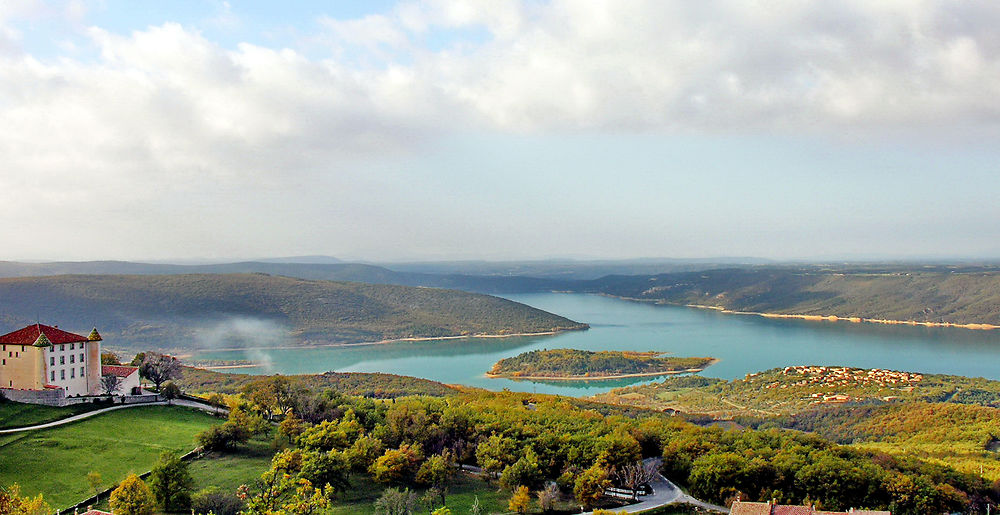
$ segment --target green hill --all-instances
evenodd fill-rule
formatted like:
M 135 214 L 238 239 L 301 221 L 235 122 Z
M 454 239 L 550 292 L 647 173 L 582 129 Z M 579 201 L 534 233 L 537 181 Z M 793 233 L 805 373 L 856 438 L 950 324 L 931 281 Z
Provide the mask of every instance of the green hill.
M 485 295 L 440 289 L 311 280 L 255 274 L 184 274 L 180 275 L 78 275 L 0 279 L 0 330 L 11 330 L 41 319 L 80 331 L 98 325 L 108 345 L 118 348 L 142 349 L 151 348 L 179 349 L 340 343 L 485 334 L 496 335 L 582 329 L 588 326 L 512 301 Z
M 1000 324 L 1000 271 L 995 267 L 900 266 L 822 267 L 818 266 L 724 269 L 650 276 L 612 276 L 589 282 L 576 290 L 675 304 L 702 305 L 737 311 L 824 316 L 857 317 L 872 319 L 964 324 Z

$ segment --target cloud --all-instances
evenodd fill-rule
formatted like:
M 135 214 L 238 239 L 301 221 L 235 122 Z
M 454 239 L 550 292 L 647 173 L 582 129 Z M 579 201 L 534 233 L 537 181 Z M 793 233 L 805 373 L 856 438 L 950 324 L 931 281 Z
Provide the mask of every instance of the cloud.
M 206 213 L 267 223 L 253 203 L 279 200 L 289 213 L 306 204 L 365 198 L 398 175 L 374 176 L 372 159 L 417 155 L 444 136 L 460 133 L 685 132 L 731 135 L 905 131 L 918 126 L 945 135 L 956 127 L 995 128 L 1000 114 L 996 99 L 1000 93 L 1000 4 L 984 0 L 843 1 L 577 1 L 455 1 L 403 2 L 391 10 L 354 19 L 321 18 L 303 45 L 224 44 L 212 40 L 212 30 L 166 22 L 124 33 L 89 26 L 75 42 L 72 56 L 38 56 L 25 46 L 26 18 L 61 15 L 74 24 L 87 18 L 81 3 L 4 2 L 0 7 L 0 147 L 6 172 L 0 174 L 0 215 L 19 224 L 0 233 L 9 236 L 62 225 L 75 228 L 82 246 L 91 230 L 69 206 L 91 204 L 114 220 L 111 231 L 148 239 L 142 220 L 177 220 L 197 246 L 216 244 L 221 235 L 198 224 Z M 121 241 L 107 252 L 127 252 Z M 231 20 L 246 16 L 225 10 Z

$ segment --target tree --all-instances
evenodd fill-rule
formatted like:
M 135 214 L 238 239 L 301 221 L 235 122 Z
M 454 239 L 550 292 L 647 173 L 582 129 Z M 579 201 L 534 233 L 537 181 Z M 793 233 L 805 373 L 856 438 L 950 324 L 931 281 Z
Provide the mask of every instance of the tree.
M 15 483 L 8 488 L 0 487 L 0 515 L 45 515 L 52 513 L 52 509 L 44 500 L 42 494 L 38 494 L 35 498 L 21 496 L 19 485 Z
M 302 388 L 294 384 L 286 376 L 276 375 L 254 380 L 242 388 L 243 393 L 254 407 L 264 413 L 269 421 L 277 414 L 281 414 L 291 410 L 295 407 L 302 395 Z
M 304 452 L 299 474 L 303 478 L 308 479 L 313 485 L 327 485 L 337 492 L 346 491 L 350 486 L 349 478 L 350 472 L 350 466 L 344 453 L 337 451 L 315 451 L 313 452 Z
M 500 483 L 503 487 L 513 489 L 518 486 L 527 486 L 530 488 L 536 487 L 542 482 L 542 476 L 538 466 L 537 456 L 531 447 L 527 448 L 522 457 L 512 464 L 506 467 L 500 477 Z
M 526 513 L 530 504 L 530 490 L 525 486 L 519 486 L 514 492 L 508 504 L 508 509 L 520 514 Z
M 101 365 L 121 365 L 120 359 L 115 353 L 111 352 L 102 352 L 101 355 Z
M 374 504 L 375 513 L 379 515 L 408 515 L 412 514 L 416 503 L 416 495 L 408 489 L 402 490 L 395 488 L 389 488 L 384 491 L 382 495 Z
M 513 463 L 516 459 L 514 455 L 517 446 L 513 440 L 494 433 L 484 441 L 481 441 L 477 447 L 476 454 L 477 462 L 482 469 L 496 478 L 503 470 L 507 466 Z
M 102 375 L 100 382 L 102 391 L 107 395 L 113 395 L 120 391 L 122 383 L 122 378 L 114 374 Z
M 102 477 L 100 473 L 96 471 L 92 471 L 87 474 L 86 478 L 89 486 L 95 493 L 95 498 L 99 495 L 103 482 Z
M 416 478 L 417 483 L 428 485 L 440 493 L 440 501 L 442 505 L 446 505 L 446 495 L 448 487 L 456 475 L 456 469 L 452 463 L 450 453 L 437 454 L 430 457 L 422 464 L 417 473 Z
M 144 361 L 146 356 L 146 352 L 141 352 L 136 354 L 128 365 L 137 367 L 141 366 Z
M 543 512 L 549 512 L 554 510 L 555 504 L 559 497 L 559 491 L 558 487 L 555 483 L 550 482 L 541 490 L 537 494 L 539 505 Z
M 197 514 L 232 515 L 236 515 L 243 509 L 244 504 L 234 493 L 224 491 L 216 486 L 210 486 L 192 495 L 191 502 L 191 507 Z
M 397 449 L 389 449 L 372 464 L 370 471 L 376 481 L 387 483 L 397 483 L 411 479 L 416 472 L 421 456 L 420 449 L 409 444 L 403 444 Z
M 181 391 L 174 381 L 171 380 L 164 383 L 162 387 L 159 390 L 161 395 L 168 400 L 169 405 L 173 399 L 180 397 Z
M 610 482 L 607 470 L 597 462 L 577 477 L 574 488 L 574 494 L 577 500 L 587 508 L 591 508 L 603 495 L 605 490 L 610 486 Z
M 117 515 L 152 515 L 155 507 L 155 499 L 149 487 L 135 474 L 129 474 L 110 495 L 109 506 Z
M 160 455 L 159 461 L 153 468 L 150 475 L 149 485 L 158 504 L 166 511 L 181 511 L 186 510 L 190 507 L 191 499 L 190 495 L 193 487 L 193 481 L 188 470 L 188 464 L 181 460 L 174 452 L 165 452 Z
M 653 481 L 658 476 L 657 465 L 653 460 L 647 463 L 641 461 L 637 461 L 617 468 L 614 475 L 617 482 L 622 486 L 632 490 L 633 500 L 637 500 L 638 488 Z
M 143 359 L 139 367 L 139 372 L 141 376 L 153 382 L 157 390 L 166 381 L 180 378 L 182 373 L 180 361 L 173 357 L 155 352 L 150 352 L 143 355 Z

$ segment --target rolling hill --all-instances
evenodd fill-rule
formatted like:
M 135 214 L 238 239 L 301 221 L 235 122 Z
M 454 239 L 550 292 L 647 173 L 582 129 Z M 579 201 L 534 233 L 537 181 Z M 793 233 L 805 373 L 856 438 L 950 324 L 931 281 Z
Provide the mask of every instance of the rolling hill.
M 311 280 L 256 274 L 184 274 L 176 275 L 73 275 L 0 279 L 0 328 L 9 330 L 41 319 L 79 330 L 97 325 L 109 346 L 138 349 L 154 348 L 177 349 L 367 342 L 405 338 L 426 338 L 483 334 L 496 335 L 582 329 L 587 326 L 513 301 L 479 294 L 430 288 Z

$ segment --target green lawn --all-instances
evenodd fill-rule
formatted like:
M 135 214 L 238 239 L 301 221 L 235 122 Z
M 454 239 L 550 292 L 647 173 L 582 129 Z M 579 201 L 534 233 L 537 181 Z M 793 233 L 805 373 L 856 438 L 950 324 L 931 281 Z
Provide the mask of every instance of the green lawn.
M 108 486 L 121 480 L 130 472 L 142 473 L 150 469 L 162 451 L 167 450 L 184 453 L 195 447 L 194 435 L 219 421 L 206 413 L 179 407 L 151 406 L 114 411 L 77 422 L 45 430 L 31 431 L 0 437 L 0 485 L 19 483 L 24 493 L 31 495 L 43 493 L 45 498 L 54 508 L 69 506 L 93 494 L 86 481 L 87 472 L 98 471 Z
M 0 429 L 4 429 L 28 426 L 50 422 L 65 418 L 81 413 L 104 407 L 103 405 L 96 405 L 92 403 L 78 404 L 65 407 L 53 407 L 41 405 L 18 403 L 4 400 L 0 405 Z
M 214 485 L 224 491 L 234 492 L 242 483 L 250 485 L 257 479 L 269 468 L 274 453 L 269 440 L 252 440 L 247 447 L 230 453 L 211 453 L 199 459 L 190 462 L 189 470 L 194 481 L 194 492 Z
M 511 494 L 506 491 L 499 491 L 495 484 L 488 484 L 475 476 L 462 473 L 450 488 L 446 499 L 448 507 L 456 514 L 467 514 L 477 496 L 484 513 L 507 513 L 507 503 Z M 340 493 L 329 513 L 333 515 L 350 514 L 374 514 L 373 504 L 380 496 L 386 486 L 376 483 L 367 476 L 351 476 L 351 488 L 348 492 Z M 419 506 L 416 512 L 426 512 L 425 508 Z M 418 496 L 422 495 L 424 490 L 416 489 Z

